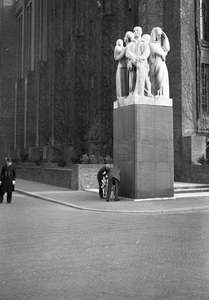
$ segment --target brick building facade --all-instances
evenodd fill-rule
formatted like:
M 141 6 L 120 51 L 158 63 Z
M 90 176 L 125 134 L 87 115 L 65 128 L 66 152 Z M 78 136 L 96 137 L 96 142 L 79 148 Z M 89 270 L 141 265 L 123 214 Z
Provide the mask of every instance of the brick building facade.
M 209 109 L 209 13 L 208 0 L 188 0 L 184 1 L 174 0 L 88 0 L 84 1 L 80 0 L 0 0 L 0 102 L 1 108 L 0 157 L 6 156 L 8 149 L 13 157 L 18 157 L 22 155 L 50 157 L 46 152 L 53 153 L 51 157 L 55 157 L 57 152 L 66 159 L 75 158 L 84 153 L 102 155 L 112 154 L 112 140 L 113 136 L 112 121 L 113 102 L 115 98 L 115 74 L 117 65 L 113 58 L 113 49 L 118 38 L 123 38 L 126 31 L 131 30 L 137 25 L 141 26 L 144 33 L 150 33 L 152 28 L 156 26 L 162 27 L 169 38 L 171 49 L 167 58 L 167 63 L 170 80 L 170 95 L 173 100 L 174 122 L 174 154 L 176 179 L 182 177 L 182 170 L 195 162 L 202 154 L 206 154 L 207 138 L 209 131 L 208 117 Z M 5 50 L 8 44 L 10 51 Z
M 1 159 L 7 155 L 8 151 L 14 144 L 15 105 L 15 93 L 16 71 L 16 26 L 16 21 L 14 16 L 15 10 L 13 1 L 6 0 L 4 1 L 1 0 L 0 3 L 0 157 Z

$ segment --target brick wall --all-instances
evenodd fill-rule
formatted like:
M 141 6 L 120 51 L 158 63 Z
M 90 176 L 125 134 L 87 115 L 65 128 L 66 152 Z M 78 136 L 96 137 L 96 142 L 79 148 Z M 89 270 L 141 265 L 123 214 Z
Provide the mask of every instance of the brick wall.
M 27 88 L 28 92 L 28 100 L 27 104 L 30 109 L 27 110 L 27 140 L 26 140 L 28 148 L 29 147 L 35 147 L 36 145 L 36 134 L 37 114 L 37 107 L 36 94 L 37 92 L 35 82 L 35 72 L 30 72 L 28 78 L 28 84 Z
M 14 145 L 14 128 L 15 94 L 16 65 L 16 22 L 14 16 L 14 7 L 15 1 L 4 1 L 0 0 L 0 130 L 0 162 L 7 155 L 8 149 Z
M 73 170 L 61 168 L 63 169 L 57 168 L 46 168 L 32 166 L 30 167 L 23 167 L 17 166 L 16 169 L 17 174 L 17 178 L 24 179 L 28 180 L 42 183 L 47 184 L 64 187 L 71 189 L 73 189 L 73 187 L 71 183 L 72 175 L 72 171 Z
M 75 165 L 78 170 L 78 177 L 79 189 L 96 188 L 98 188 L 97 175 L 98 172 L 103 165 L 97 164 L 81 164 L 79 165 Z
M 196 98 L 196 73 L 195 16 L 195 1 L 150 0 L 114 1 L 109 0 L 101 1 L 45 1 L 48 5 L 47 34 L 47 61 L 38 61 L 38 32 L 36 32 L 35 49 L 35 70 L 28 75 L 27 98 L 28 109 L 27 116 L 27 142 L 24 146 L 24 119 L 25 79 L 18 80 L 17 103 L 17 132 L 16 139 L 18 148 L 40 147 L 40 149 L 49 142 L 70 145 L 80 154 L 85 151 L 103 155 L 112 154 L 113 125 L 112 114 L 112 108 L 115 97 L 115 75 L 117 64 L 114 60 L 113 53 L 115 42 L 118 38 L 123 38 L 126 31 L 131 30 L 137 25 L 141 26 L 145 34 L 149 33 L 154 26 L 161 26 L 168 36 L 171 45 L 171 49 L 167 57 L 167 64 L 170 77 L 170 92 L 174 105 L 174 151 L 175 173 L 182 169 L 184 152 L 191 152 L 191 148 L 185 149 L 182 137 L 192 135 L 196 118 L 194 107 Z M 14 9 L 15 1 L 0 1 L 0 114 L 0 140 L 0 158 L 6 155 L 9 148 L 13 148 L 14 142 L 14 103 L 17 57 L 16 36 L 16 22 Z M 59 20 L 60 2 L 63 6 L 63 14 Z M 39 28 L 37 15 L 35 29 Z M 25 2 L 18 0 L 17 7 Z M 35 6 L 40 1 L 34 1 Z
M 97 164 L 80 164 L 82 165 L 77 164 L 73 165 L 69 168 L 49 167 L 46 163 L 47 167 L 39 166 L 30 166 L 26 164 L 16 165 L 17 178 L 29 180 L 52 185 L 64 187 L 75 190 L 82 190 L 92 188 L 98 188 L 97 177 L 97 173 L 103 165 Z
M 209 165 L 205 165 L 196 164 L 192 165 L 188 165 L 186 171 L 187 174 L 186 175 L 185 181 L 188 180 L 192 182 L 198 183 L 202 183 L 207 184 L 209 183 Z
M 113 57 L 113 51 L 116 39 L 124 37 L 126 31 L 132 30 L 134 26 L 140 25 L 145 33 L 149 33 L 155 25 L 162 26 L 169 37 L 172 51 L 168 56 L 168 68 L 171 73 L 171 79 L 176 78 L 178 82 L 170 83 L 174 89 L 173 96 L 178 97 L 177 89 L 179 91 L 181 77 L 180 52 L 180 31 L 179 18 L 180 14 L 178 5 L 171 0 L 154 2 L 142 0 L 124 1 L 114 1 L 106 0 L 99 5 L 98 1 L 87 1 L 83 4 L 65 0 L 63 4 L 63 31 L 59 33 L 59 18 L 58 9 L 54 1 L 48 2 L 48 9 L 50 17 L 48 19 L 47 61 L 43 64 L 36 62 L 35 70 L 36 76 L 28 78 L 28 125 L 27 132 L 28 147 L 35 146 L 33 125 L 35 117 L 34 112 L 35 98 L 33 91 L 37 84 L 39 88 L 35 90 L 39 95 L 39 146 L 41 147 L 50 141 L 55 142 L 73 144 L 77 152 L 96 152 L 101 155 L 112 154 L 113 122 L 112 114 L 115 97 L 115 76 L 117 65 Z M 24 84 L 18 86 L 18 116 L 19 120 L 18 127 L 17 143 L 22 146 L 22 127 L 23 113 L 21 109 L 21 102 L 24 97 Z M 181 122 L 174 122 L 180 131 Z M 175 26 L 175 38 L 172 37 Z M 179 113 L 175 117 L 179 118 Z

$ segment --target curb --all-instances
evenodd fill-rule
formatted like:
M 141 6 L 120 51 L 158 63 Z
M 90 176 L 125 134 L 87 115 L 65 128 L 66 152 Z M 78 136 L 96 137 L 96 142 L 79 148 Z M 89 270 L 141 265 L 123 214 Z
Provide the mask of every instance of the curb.
M 107 213 L 105 212 L 112 213 L 133 213 L 149 215 L 154 214 L 163 214 L 182 213 L 189 213 L 201 211 L 209 211 L 209 206 L 194 207 L 188 208 L 177 208 L 157 210 L 151 210 L 153 211 L 147 210 L 136 211 L 128 210 L 113 210 L 99 209 L 89 208 L 68 203 L 52 199 L 52 198 L 47 197 L 35 194 L 36 193 L 27 192 L 19 189 L 15 189 L 16 192 L 22 194 L 39 199 L 49 202 L 58 204 L 72 208 L 76 209 L 81 210 L 96 212 L 102 212 Z

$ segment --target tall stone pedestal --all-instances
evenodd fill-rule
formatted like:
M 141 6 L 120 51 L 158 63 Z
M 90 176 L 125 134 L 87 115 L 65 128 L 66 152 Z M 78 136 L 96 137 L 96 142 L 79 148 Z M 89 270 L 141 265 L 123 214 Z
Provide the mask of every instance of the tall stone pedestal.
M 115 165 L 119 166 L 122 172 L 119 192 L 119 196 L 135 199 L 173 197 L 174 176 L 173 145 L 173 118 L 172 99 L 145 97 L 136 97 L 132 96 L 118 102 L 114 102 L 114 152 L 113 157 Z

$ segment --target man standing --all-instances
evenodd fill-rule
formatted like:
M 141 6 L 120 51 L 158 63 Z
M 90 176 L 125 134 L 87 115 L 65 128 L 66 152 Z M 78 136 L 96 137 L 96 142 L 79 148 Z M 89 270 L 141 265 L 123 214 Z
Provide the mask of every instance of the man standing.
M 16 176 L 16 172 L 14 166 L 13 167 L 11 158 L 6 158 L 6 165 L 3 165 L 1 170 L 0 183 L 0 203 L 2 203 L 4 194 L 7 193 L 7 203 L 11 203 L 12 197 L 12 192 L 14 191 Z
M 120 200 L 118 198 L 119 187 L 121 171 L 118 166 L 115 166 L 110 168 L 108 176 L 108 186 L 107 197 L 106 201 L 109 201 L 112 188 L 112 185 L 115 185 L 115 201 L 116 201 Z

